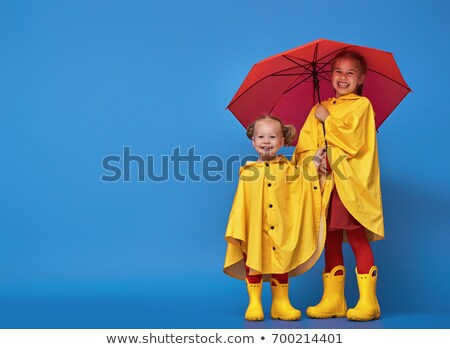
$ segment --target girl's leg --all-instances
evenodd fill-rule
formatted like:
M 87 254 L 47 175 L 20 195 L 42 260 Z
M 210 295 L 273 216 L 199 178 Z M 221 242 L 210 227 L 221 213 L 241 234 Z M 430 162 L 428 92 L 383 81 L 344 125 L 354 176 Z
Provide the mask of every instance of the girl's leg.
M 342 249 L 343 235 L 342 230 L 330 230 L 327 234 L 325 244 L 325 273 L 331 272 L 335 267 L 340 265 L 344 265 Z M 338 271 L 336 275 L 342 275 L 342 271 Z
M 343 265 L 343 255 L 342 250 L 343 234 L 342 230 L 328 230 L 325 243 L 325 269 L 322 274 L 323 286 L 324 288 L 322 298 L 317 305 L 308 307 L 306 312 L 309 317 L 314 318 L 321 318 L 344 317 L 347 311 L 347 306 L 344 293 L 345 279 L 345 269 Z
M 245 263 L 246 277 L 248 283 L 253 284 L 258 284 L 261 282 L 262 278 L 262 274 L 250 275 L 249 274 L 250 269 Z M 245 253 L 244 256 L 244 261 L 246 261 L 247 257 Z
M 372 250 L 365 233 L 365 229 L 362 227 L 355 230 L 347 231 L 347 237 L 350 245 L 355 256 L 356 263 L 358 274 L 367 274 L 374 264 L 374 258 Z
M 245 264 L 246 276 L 246 281 L 247 289 L 249 297 L 249 303 L 247 309 L 245 313 L 245 319 L 251 321 L 263 321 L 264 317 L 261 298 L 262 290 L 262 274 L 254 275 L 249 275 L 250 268 Z M 244 260 L 246 260 L 246 256 L 244 253 Z
M 380 316 L 380 308 L 376 294 L 376 289 L 378 270 L 374 263 L 373 252 L 365 234 L 364 228 L 360 228 L 352 231 L 347 231 L 347 237 L 355 256 L 356 262 L 356 273 L 360 298 L 355 307 L 348 310 L 346 315 L 349 320 L 360 321 L 368 321 L 378 319 Z
M 287 284 L 288 282 L 288 273 L 284 273 L 286 274 L 272 274 L 272 279 L 275 279 L 280 284 Z M 272 280 L 272 286 L 275 286 L 275 284 Z
M 301 318 L 301 312 L 293 307 L 290 302 L 289 295 L 289 291 L 288 274 L 286 273 L 284 274 L 272 274 L 271 283 L 272 297 L 271 316 L 273 319 L 286 320 L 297 320 Z

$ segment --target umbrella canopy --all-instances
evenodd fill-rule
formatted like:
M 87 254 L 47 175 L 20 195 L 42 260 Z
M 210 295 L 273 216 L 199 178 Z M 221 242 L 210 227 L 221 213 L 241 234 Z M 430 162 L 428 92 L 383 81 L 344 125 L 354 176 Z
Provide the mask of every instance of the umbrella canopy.
M 382 124 L 389 115 L 411 90 L 405 81 L 391 53 L 376 49 L 324 39 L 320 39 L 307 44 L 264 59 L 253 66 L 244 81 L 227 107 L 245 127 L 262 114 L 269 113 L 278 117 L 288 124 L 294 125 L 299 132 L 311 109 L 316 103 L 334 96 L 334 92 L 331 82 L 331 62 L 335 55 L 343 51 L 355 51 L 365 58 L 367 65 L 367 70 L 364 85 L 363 95 L 369 98 L 374 108 L 377 128 Z

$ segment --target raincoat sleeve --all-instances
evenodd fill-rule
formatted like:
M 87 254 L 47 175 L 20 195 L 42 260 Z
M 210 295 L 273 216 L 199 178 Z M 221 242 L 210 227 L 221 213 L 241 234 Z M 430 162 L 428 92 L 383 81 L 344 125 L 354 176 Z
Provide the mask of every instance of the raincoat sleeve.
M 317 123 L 317 121 L 314 116 L 317 106 L 314 106 L 310 112 L 300 132 L 300 133 L 296 148 L 291 159 L 291 160 L 296 166 L 305 165 L 307 166 L 312 159 L 316 152 L 318 148 L 323 147 L 325 144 L 324 136 L 320 137 L 320 135 L 324 133 L 322 129 L 319 133 L 318 128 L 323 126 Z M 304 164 L 305 159 L 308 161 Z
M 369 100 L 363 97 L 354 102 L 354 108 L 348 110 L 348 112 L 337 115 L 338 114 L 330 114 L 324 122 L 326 134 L 325 138 L 327 141 L 328 145 L 337 147 L 346 154 L 348 159 L 355 157 L 358 152 L 366 145 L 367 138 L 366 134 L 367 128 L 367 123 L 370 122 L 370 117 L 374 118 L 374 114 Z

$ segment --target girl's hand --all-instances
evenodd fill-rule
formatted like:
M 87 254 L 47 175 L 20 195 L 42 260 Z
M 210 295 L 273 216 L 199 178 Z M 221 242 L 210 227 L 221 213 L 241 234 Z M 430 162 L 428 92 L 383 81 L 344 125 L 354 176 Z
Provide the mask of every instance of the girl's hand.
M 325 184 L 327 173 L 326 156 L 327 156 L 325 147 L 321 148 L 319 148 L 316 152 L 313 158 L 313 161 L 319 176 L 319 181 L 321 190 L 322 192 Z
M 319 104 L 316 109 L 315 114 L 316 119 L 317 119 L 322 122 L 325 122 L 326 119 L 330 114 L 327 108 Z
M 319 174 L 322 175 L 327 175 L 328 173 L 328 168 L 326 163 L 326 159 L 324 159 L 321 163 L 318 169 Z
M 316 152 L 313 158 L 313 161 L 317 171 L 321 173 L 323 172 L 323 167 L 325 164 L 325 169 L 326 167 L 326 161 L 325 159 L 326 155 L 326 151 L 324 147 L 323 148 L 319 148 Z

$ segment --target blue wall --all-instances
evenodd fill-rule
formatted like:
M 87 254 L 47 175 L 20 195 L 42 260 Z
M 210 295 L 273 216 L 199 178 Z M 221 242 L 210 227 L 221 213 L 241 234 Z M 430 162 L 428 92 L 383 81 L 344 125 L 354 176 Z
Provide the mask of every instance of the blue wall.
M 231 318 L 226 326 L 242 327 L 241 312 L 247 300 L 243 283 L 222 274 L 225 245 L 223 235 L 236 185 L 237 163 L 226 169 L 235 176 L 214 181 L 175 180 L 173 167 L 167 182 L 139 181 L 137 161 L 131 163 L 130 181 L 106 182 L 100 178 L 114 174 L 102 167 L 102 161 L 110 155 L 123 156 L 125 146 L 134 155 L 155 157 L 155 174 L 161 169 L 161 160 L 179 150 L 184 156 L 191 147 L 202 160 L 212 155 L 225 159 L 254 153 L 241 125 L 225 108 L 254 62 L 321 37 L 392 51 L 413 93 L 409 94 L 380 129 L 378 136 L 386 232 L 386 239 L 373 245 L 380 272 L 379 297 L 385 313 L 450 313 L 450 302 L 440 301 L 448 296 L 450 282 L 447 277 L 450 185 L 448 179 L 448 108 L 444 107 L 447 96 L 449 46 L 447 41 L 449 3 L 442 0 L 413 5 L 409 1 L 347 2 L 341 6 L 329 0 L 321 9 L 309 1 L 188 1 L 20 1 L 0 1 L 0 150 L 2 159 L 0 189 L 0 309 L 0 327 L 180 327 L 186 326 L 185 317 L 196 319 L 196 327 L 223 327 L 218 313 Z M 292 281 L 293 301 L 303 309 L 320 299 L 322 260 L 308 273 Z M 353 257 L 348 246 L 344 247 L 349 276 L 347 291 L 350 304 L 357 300 Z M 179 173 L 188 174 L 187 164 L 180 164 Z M 198 175 L 205 168 L 198 162 L 194 169 Z

